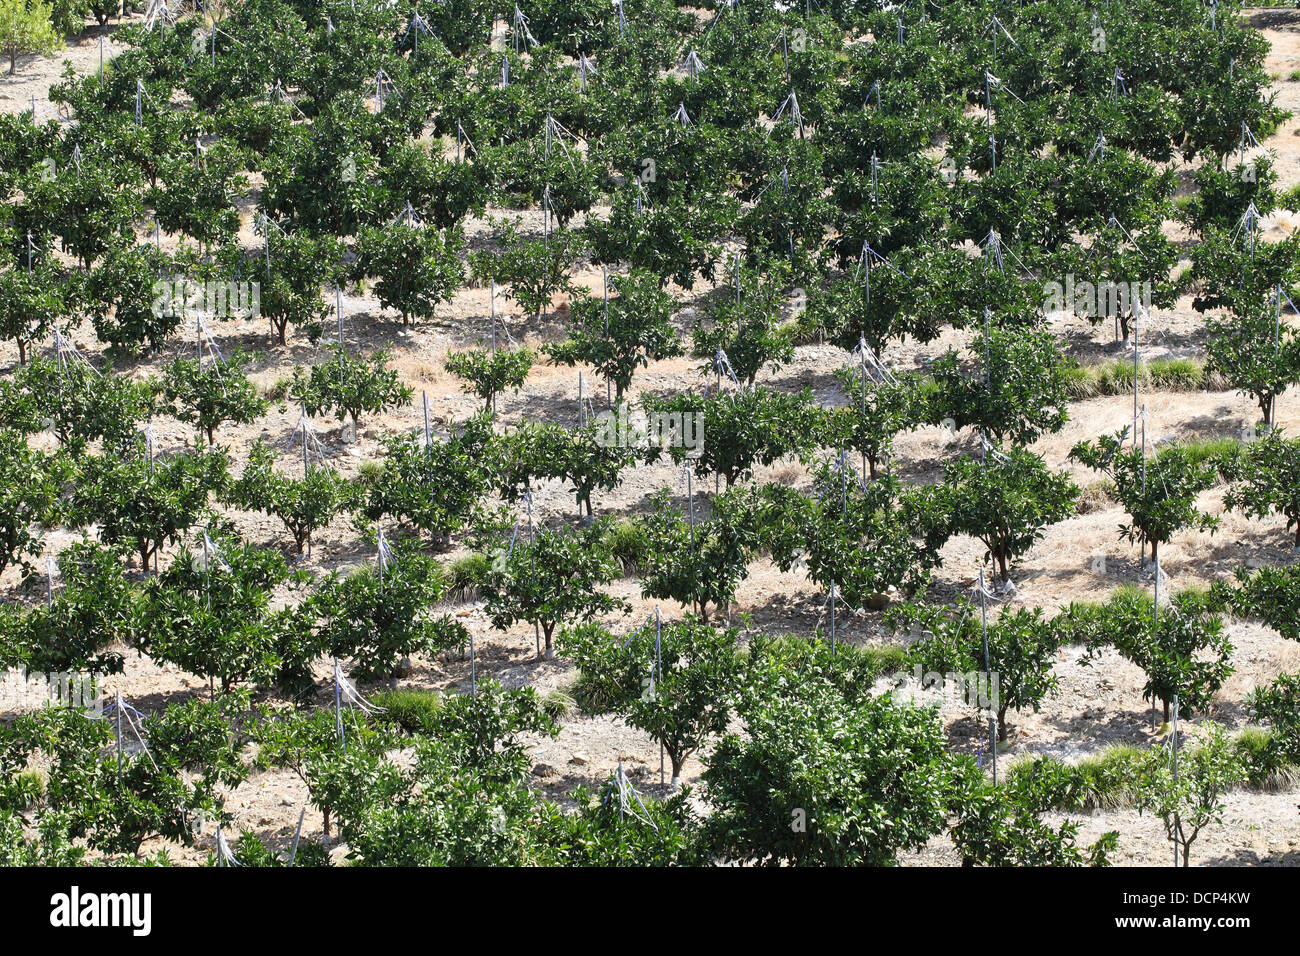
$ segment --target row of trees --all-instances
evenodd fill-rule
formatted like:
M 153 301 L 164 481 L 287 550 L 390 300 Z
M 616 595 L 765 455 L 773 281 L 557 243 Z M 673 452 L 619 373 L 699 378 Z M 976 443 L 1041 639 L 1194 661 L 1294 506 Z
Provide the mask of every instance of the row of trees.
M 678 602 L 705 622 L 732 603 L 752 561 L 766 553 L 782 570 L 801 570 L 849 607 L 876 606 L 894 592 L 914 596 L 923 589 L 945 541 L 958 532 L 980 537 L 1001 569 L 1029 549 L 1051 522 L 1072 512 L 1078 489 L 1024 449 L 985 463 L 958 461 L 941 484 L 905 491 L 893 477 L 867 483 L 827 465 L 808 496 L 783 485 L 739 486 L 713 497 L 707 510 L 680 509 L 663 493 L 647 514 L 617 523 L 609 517 L 584 526 L 509 528 L 503 515 L 491 513 L 478 493 L 492 482 L 492 439 L 482 418 L 463 435 L 425 448 L 411 438 L 392 442 L 392 479 L 360 488 L 325 467 L 308 468 L 301 480 L 279 472 L 266 445 L 256 446 L 241 478 L 229 481 L 225 454 L 218 450 L 153 460 L 142 454 L 88 456 L 73 464 L 58 452 L 42 456 L 11 435 L 4 456 L 14 508 L 4 523 L 6 558 L 34 578 L 41 524 L 96 525 L 101 542 L 63 556 L 65 589 L 55 601 L 51 578 L 49 608 L 11 609 L 6 663 L 115 670 L 111 645 L 123 642 L 227 685 L 245 681 L 294 689 L 319 655 L 351 658 L 360 677 L 388 677 L 401 658 L 415 651 L 438 652 L 465 643 L 463 628 L 426 627 L 422 613 L 449 593 L 438 563 L 409 546 L 379 546 L 375 566 L 342 580 L 358 593 L 354 601 L 329 578 L 302 607 L 270 614 L 271 595 L 306 584 L 304 573 L 290 571 L 282 553 L 224 537 L 214 546 L 206 529 L 222 527 L 210 497 L 280 516 L 301 550 L 315 530 L 343 511 L 356 510 L 373 522 L 395 513 L 446 535 L 462 529 L 471 544 L 487 549 L 484 564 L 465 582 L 481 591 L 491 623 L 503 629 L 521 621 L 536 626 L 549 656 L 554 635 L 565 627 L 625 610 L 628 604 L 605 590 L 628 563 L 636 568 L 644 597 Z M 1153 674 L 1147 695 L 1168 705 L 1178 692 L 1188 713 L 1205 705 L 1231 670 L 1218 623 L 1180 634 L 1200 618 L 1189 604 L 1144 639 L 1143 608 L 1130 602 L 1081 637 L 1053 622 L 1051 636 L 1029 639 L 1039 621 L 1006 619 L 1007 645 L 1044 667 L 1063 642 L 1116 645 L 1147 671 L 1179 645 L 1179 660 L 1217 648 L 1214 668 L 1191 685 Z M 1206 523 L 1178 470 L 1189 466 L 1177 447 L 1150 459 L 1147 484 L 1181 481 L 1181 501 L 1141 499 L 1127 534 L 1156 545 L 1186 517 Z M 1216 605 L 1260 617 L 1290 633 L 1289 617 L 1300 598 L 1284 571 L 1268 571 Z M 183 542 L 168 569 L 138 585 L 128 582 L 119 555 L 133 551 L 147 569 L 167 542 Z M 1227 495 L 1234 507 L 1276 487 L 1276 480 L 1257 467 Z M 978 660 L 976 644 L 924 661 L 932 671 Z M 1243 454 L 1296 454 L 1294 443 L 1273 434 Z M 342 637 L 324 637 L 320 621 L 344 616 Z M 921 623 L 938 635 L 945 612 L 933 607 Z M 972 637 L 970 614 L 961 613 L 963 634 Z M 187 543 L 197 536 L 204 542 L 203 557 Z M 1004 660 L 998 669 L 1008 681 L 1014 664 Z M 1286 514 L 1297 511 L 1291 481 Z M 59 626 L 66 629 L 65 641 L 49 641 Z M 924 610 L 908 603 L 907 616 Z
M 476 279 L 498 281 L 529 315 L 545 309 L 583 253 L 662 282 L 730 272 L 718 259 L 722 242 L 737 236 L 753 264 L 745 286 L 803 290 L 821 329 L 851 347 L 862 337 L 878 353 L 904 333 L 928 341 L 944 325 L 979 325 L 987 308 L 997 328 L 1030 324 L 1050 277 L 1154 285 L 1157 305 L 1173 301 L 1169 270 L 1177 255 L 1158 227 L 1171 212 L 1172 177 L 1156 168 L 1174 152 L 1211 155 L 1189 223 L 1222 246 L 1252 200 L 1263 212 L 1277 199 L 1267 160 L 1227 167 L 1243 125 L 1262 136 L 1282 115 L 1261 96 L 1263 45 L 1230 16 L 1208 29 L 1200 6 L 1187 1 L 1170 10 L 1138 2 L 1107 26 L 1103 49 L 1057 56 L 1092 12 L 1073 4 L 1042 19 L 1005 11 L 1004 26 L 1023 35 L 989 63 L 968 9 L 938 12 L 897 32 L 883 13 L 718 13 L 716 25 L 700 26 L 658 0 L 639 5 L 625 25 L 609 11 L 585 10 L 578 19 L 618 53 L 586 82 L 566 60 L 577 24 L 547 30 L 550 10 L 534 13 L 525 56 L 492 53 L 411 27 L 414 10 L 365 5 L 332 18 L 281 0 L 264 0 L 208 32 L 208 56 L 193 55 L 189 21 L 131 35 L 136 45 L 105 74 L 67 83 L 53 93 L 79 120 L 68 132 L 24 116 L 8 121 L 4 189 L 15 201 L 6 238 L 16 273 L 52 259 L 58 245 L 102 278 L 84 304 L 101 338 L 127 349 L 156 345 L 173 329 L 143 308 L 147 297 L 112 291 L 167 271 L 222 280 L 259 275 L 272 333 L 283 342 L 287 328 L 318 326 L 321 288 L 368 276 L 382 303 L 408 320 L 428 316 L 459 287 L 464 251 L 458 225 L 491 202 L 543 206 L 554 229 L 537 239 L 499 222 L 494 246 L 468 257 Z M 750 338 L 780 358 L 783 334 L 760 297 L 733 311 L 720 310 L 696 330 L 696 351 L 741 353 Z M 250 255 L 234 242 L 246 168 L 264 174 L 259 226 L 266 248 Z M 138 239 L 148 209 L 161 230 L 189 236 L 206 255 L 163 256 Z M 1193 35 L 1209 54 L 1175 71 L 1146 62 L 1152 46 L 1178 50 Z M 661 76 L 676 48 L 698 52 L 708 69 Z M 613 203 L 609 219 L 569 230 L 568 221 L 601 198 Z M 326 71 L 343 34 L 353 43 L 355 67 Z M 44 294 L 75 300 L 56 268 L 37 283 Z M 842 45 L 846 24 L 879 34 L 879 43 Z M 24 345 L 48 333 L 34 317 L 11 330 Z M 423 139 L 425 132 L 456 139 L 457 160 Z M 784 98 L 799 120 L 765 128 Z M 966 252 L 992 239 L 996 270 Z M 591 321 L 574 326 L 579 350 L 593 351 Z M 946 144 L 943 162 L 919 155 L 935 139 Z M 987 123 L 965 116 L 982 91 Z M 165 107 L 179 90 L 196 99 L 192 108 Z M 830 260 L 871 274 L 826 273 Z M 655 334 L 645 331 L 639 348 L 656 355 Z M 219 105 L 215 133 L 202 110 Z M 616 318 L 601 347 L 620 339 Z M 481 69 L 461 71 L 457 57 L 467 57 Z M 1100 131 L 1109 149 L 1091 149 Z
M 132 545 L 145 566 L 161 545 L 197 524 L 213 493 L 231 505 L 280 517 L 299 551 L 340 512 L 357 509 L 371 521 L 393 520 L 446 548 L 453 533 L 491 534 L 505 520 L 488 502 L 494 490 L 508 505 L 549 479 L 564 481 L 589 517 L 594 492 L 617 489 L 627 468 L 666 456 L 705 479 L 712 476 L 739 490 L 756 468 L 793 455 L 812 462 L 819 447 L 841 448 L 840 458 L 822 466 L 811 497 L 775 486 L 763 490 L 770 526 L 790 529 L 773 535 L 772 555 L 786 567 L 802 556 L 817 581 L 853 588 L 856 600 L 894 587 L 917 591 L 948 535 L 965 533 L 981 540 L 1002 579 L 1048 527 L 1072 515 L 1079 490 L 1025 447 L 989 445 L 979 458 L 961 457 L 947 464 L 941 484 L 909 489 L 881 470 L 896 430 L 936 420 L 951 408 L 948 389 L 909 378 L 861 385 L 845 406 L 826 410 L 808 395 L 755 387 L 645 401 L 645 412 L 696 428 L 708 439 L 691 448 L 682 427 L 658 435 L 631 429 L 629 405 L 577 428 L 553 423 L 528 424 L 495 435 L 487 409 L 448 438 L 425 441 L 422 432 L 387 439 L 381 468 L 347 482 L 303 441 L 302 473 L 296 478 L 264 441 L 254 443 L 241 477 L 231 481 L 225 452 L 214 443 L 222 424 L 254 422 L 269 404 L 240 371 L 249 359 L 238 355 L 228 361 L 179 359 L 166 368 L 160 384 L 97 373 L 80 360 L 35 360 L 0 389 L 0 403 L 13 427 L 3 433 L 5 484 L 12 499 L 0 568 L 39 552 L 39 526 L 97 524 L 105 541 Z M 1076 445 L 1070 457 L 1103 474 L 1130 517 L 1120 534 L 1157 554 L 1182 529 L 1214 529 L 1218 519 L 1198 509 L 1197 496 L 1224 478 L 1231 484 L 1225 505 L 1255 518 L 1281 515 L 1300 538 L 1300 443 L 1275 431 L 1212 460 L 1178 444 L 1147 451 L 1123 433 Z M 367 363 L 340 351 L 330 361 L 296 373 L 288 393 L 309 415 L 331 410 L 357 427 L 362 415 L 398 407 L 411 395 L 378 354 Z M 138 427 L 163 408 L 199 429 L 210 449 L 204 453 L 156 456 Z M 1033 431 L 1044 412 L 1041 393 L 1026 398 L 1023 390 L 1009 391 L 1001 408 L 1013 432 Z M 491 398 L 498 374 L 489 366 L 463 369 L 472 388 Z M 60 439 L 60 451 L 31 451 L 23 434 L 49 428 Z M 690 531 L 685 515 L 663 506 L 657 520 Z M 868 467 L 859 476 L 847 452 L 859 451 Z M 703 527 L 728 511 L 717 498 Z M 691 578 L 718 573 L 711 558 Z M 99 441 L 102 454 L 84 455 L 86 443 Z
M 299 711 L 252 707 L 240 693 L 192 701 L 127 721 L 141 747 L 116 747 L 111 721 L 61 709 L 21 717 L 0 730 L 6 785 L 0 792 L 0 858 L 7 863 L 81 863 L 86 849 L 137 854 L 150 838 L 190 845 L 233 820 L 223 801 L 254 769 L 286 768 L 301 777 L 324 825 L 324 845 L 305 839 L 292 863 L 322 864 L 333 831 L 348 844 L 350 858 L 369 865 L 691 865 L 714 861 L 799 865 L 886 865 L 947 831 L 966 865 L 1105 865 L 1118 842 L 1112 831 L 1090 846 L 1078 844 L 1076 823 L 1046 824 L 1045 811 L 1080 809 L 1083 793 L 1068 768 L 1038 759 L 1013 767 L 1004 785 L 988 784 L 970 757 L 950 754 L 934 710 L 870 689 L 882 663 L 849 647 L 797 640 L 754 640 L 742 652 L 735 632 L 687 620 L 656 628 L 653 622 L 621 638 L 593 625 L 564 632 L 563 646 L 580 668 L 582 696 L 595 709 L 616 712 L 664 746 L 677 777 L 686 758 L 709 747 L 701 816 L 687 789 L 661 801 L 640 793 L 620 767 L 600 794 L 577 791 L 577 812 L 567 813 L 523 784 L 531 769 L 524 735 L 556 735 L 555 709 L 530 689 L 507 691 L 488 680 L 472 695 L 383 695 L 384 710 Z M 1182 747 L 1176 783 L 1169 748 L 1156 747 L 1122 768 L 1123 778 L 1108 782 L 1163 819 L 1186 864 L 1198 835 L 1222 816 L 1224 793 L 1267 765 L 1267 751 L 1250 751 L 1213 726 L 1200 742 Z M 1256 715 L 1271 726 L 1270 745 L 1295 754 L 1294 713 L 1283 702 L 1289 677 L 1251 699 Z M 1023 635 L 1042 625 L 1035 615 L 1017 611 L 990 639 L 1005 656 Z M 971 642 L 965 625 L 954 619 L 931 638 L 927 658 L 944 649 L 961 657 Z M 233 847 L 238 863 L 275 866 L 283 862 L 247 831 Z M 1113 602 L 1089 622 L 1094 629 L 1101 619 L 1125 613 Z M 1021 707 L 1037 692 L 1033 682 L 1019 682 Z M 18 812 L 35 813 L 36 826 L 25 833 Z M 247 744 L 257 744 L 252 765 L 242 757 Z M 39 776 L 26 769 L 37 759 L 48 769 Z

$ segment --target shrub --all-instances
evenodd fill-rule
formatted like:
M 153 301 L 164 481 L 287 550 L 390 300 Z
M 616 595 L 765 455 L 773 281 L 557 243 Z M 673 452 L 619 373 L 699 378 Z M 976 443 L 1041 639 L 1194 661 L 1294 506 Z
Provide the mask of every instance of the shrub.
M 386 443 L 382 472 L 366 483 L 363 513 L 373 522 L 387 516 L 433 536 L 437 545 L 445 548 L 451 535 L 464 529 L 479 511 L 479 500 L 488 487 L 489 475 L 485 457 L 491 435 L 489 422 L 484 416 L 468 421 L 461 434 L 424 444 L 423 433 L 411 433 L 389 439 Z
M 464 625 L 452 617 L 434 617 L 429 610 L 445 595 L 445 584 L 434 560 L 411 550 L 395 551 L 390 561 L 382 553 L 377 563 L 367 565 L 347 575 L 332 574 L 311 598 L 314 611 L 320 618 L 319 635 L 321 646 L 336 658 L 350 658 L 354 676 L 365 679 L 389 679 L 395 683 L 396 668 L 400 659 L 415 652 L 434 653 L 468 642 Z
M 673 299 L 661 290 L 658 280 L 647 273 L 634 272 L 628 276 L 614 277 L 611 284 L 617 294 L 605 301 L 604 297 L 584 297 L 575 302 L 572 310 L 573 324 L 568 340 L 546 348 L 552 362 L 572 366 L 579 364 L 589 365 L 614 386 L 616 403 L 623 400 L 637 369 L 647 366 L 649 362 L 682 354 L 680 339 L 670 323 Z
M 1216 373 L 1208 371 L 1202 361 L 1190 358 L 1152 359 L 1138 366 L 1138 382 L 1140 387 L 1182 392 L 1205 390 L 1222 390 L 1227 383 Z M 1116 359 L 1093 366 L 1069 365 L 1066 370 L 1068 391 L 1073 399 L 1133 394 L 1133 365 L 1131 361 Z
M 1300 439 L 1284 439 L 1279 432 L 1272 432 L 1260 440 L 1249 443 L 1222 470 L 1234 483 L 1224 499 L 1226 509 L 1241 512 L 1253 518 L 1264 519 L 1276 512 L 1286 518 L 1288 530 L 1294 529 L 1294 547 L 1300 550 Z
M 1041 457 L 1018 445 L 1005 453 L 996 448 L 989 450 L 986 462 L 962 457 L 944 466 L 945 482 L 936 499 L 951 533 L 969 534 L 979 539 L 987 548 L 985 559 L 994 561 L 1000 578 L 1008 580 L 1010 563 L 1028 551 L 1042 536 L 1046 527 L 1073 515 L 1079 490 L 1067 475 L 1050 470 Z
M 466 381 L 462 389 L 483 399 L 485 411 L 494 410 L 496 396 L 508 389 L 517 391 L 522 388 L 535 359 L 534 350 L 525 347 L 492 351 L 478 350 L 447 354 L 445 361 L 446 369 Z
M 459 600 L 468 600 L 477 593 L 492 571 L 492 559 L 486 554 L 473 552 L 451 560 L 444 568 L 446 579 L 448 597 Z
M 606 542 L 611 554 L 620 564 L 625 574 L 635 574 L 643 569 L 649 552 L 649 538 L 643 525 L 634 518 L 615 519 L 608 527 Z
M 412 735 L 428 733 L 433 726 L 434 717 L 444 704 L 443 696 L 440 692 L 414 688 L 382 690 L 370 695 L 370 703 L 383 710 L 378 719 L 395 723 L 405 732 Z
M 198 360 L 177 359 L 165 368 L 161 395 L 171 406 L 171 412 L 179 421 L 196 426 L 206 437 L 209 447 L 215 444 L 215 432 L 223 423 L 250 424 L 267 411 L 269 403 L 258 395 L 256 389 L 242 372 L 252 358 L 237 352 L 228 363 L 213 359 L 204 367 Z
M 848 700 L 826 680 L 786 672 L 744 696 L 738 708 L 747 735 L 729 734 L 717 745 L 705 775 L 705 793 L 714 810 L 705 824 L 706 842 L 722 859 L 771 865 L 892 865 L 903 848 L 918 848 L 944 828 L 953 768 L 935 712 L 895 704 L 886 696 Z
M 238 507 L 274 515 L 280 519 L 293 537 L 297 553 L 302 554 L 315 531 L 328 525 L 336 515 L 349 509 L 355 501 L 356 493 L 354 486 L 331 468 L 320 465 L 309 466 L 301 480 L 282 475 L 274 466 L 275 454 L 261 438 L 252 447 L 243 474 L 232 483 L 224 500 Z
M 671 763 L 673 787 L 678 785 L 685 760 L 701 748 L 708 737 L 725 731 L 730 717 L 732 700 L 743 676 L 735 629 L 720 630 L 689 620 L 657 628 L 653 623 L 639 628 L 621 640 L 599 626 L 589 625 L 561 633 L 560 652 L 574 661 L 585 678 L 608 688 L 611 709 L 663 745 Z
M 604 542 L 604 522 L 598 521 L 592 526 L 576 531 L 567 528 L 559 530 L 538 529 L 531 542 L 520 539 L 494 558 L 492 572 L 481 587 L 492 626 L 503 630 L 518 621 L 536 624 L 545 638 L 545 653 L 548 658 L 553 655 L 553 637 L 558 625 L 574 624 L 627 607 L 626 603 L 600 590 L 615 578 L 617 567 Z
M 1071 452 L 1069 457 L 1105 474 L 1114 482 L 1116 494 L 1131 516 L 1131 523 L 1120 527 L 1120 538 L 1151 545 L 1153 562 L 1157 561 L 1159 545 L 1169 541 L 1174 533 L 1185 528 L 1214 529 L 1219 520 L 1196 509 L 1196 495 L 1214 485 L 1216 478 L 1215 469 L 1207 465 L 1192 452 L 1179 446 L 1168 447 L 1151 456 L 1144 456 L 1139 448 L 1124 450 L 1125 432 L 1113 436 L 1104 436 L 1095 443 L 1078 443 Z
M 1176 773 L 1174 767 L 1173 742 L 1151 750 L 1142 768 L 1143 785 L 1139 792 L 1138 811 L 1151 811 L 1163 820 L 1168 838 L 1182 858 L 1182 866 L 1189 866 L 1190 848 L 1203 830 L 1212 823 L 1221 823 L 1225 806 L 1222 795 L 1244 779 L 1244 769 L 1229 739 L 1220 726 L 1211 724 L 1208 732 L 1196 746 L 1179 749 Z
M 387 353 L 377 352 L 369 361 L 349 355 L 345 350 L 335 347 L 333 357 L 324 363 L 314 366 L 305 375 L 301 367 L 295 368 L 290 397 L 311 415 L 331 410 L 340 421 L 351 418 L 354 433 L 359 426 L 361 413 L 379 413 L 407 404 L 413 393 L 412 389 L 400 382 L 398 373 L 386 367 Z

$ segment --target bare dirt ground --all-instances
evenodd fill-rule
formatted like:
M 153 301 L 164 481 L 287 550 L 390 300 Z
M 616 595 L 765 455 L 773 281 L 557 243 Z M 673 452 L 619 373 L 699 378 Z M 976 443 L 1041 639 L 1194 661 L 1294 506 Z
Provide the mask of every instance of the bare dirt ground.
M 78 76 L 94 73 L 99 67 L 101 51 L 101 37 L 103 58 L 105 63 L 125 47 L 114 38 L 120 24 L 113 22 L 103 28 L 92 26 L 76 37 L 68 38 L 65 47 L 53 57 L 18 56 L 16 73 L 10 76 L 6 68 L 0 76 L 0 110 L 11 114 L 30 109 L 34 97 L 38 120 L 47 120 L 61 114 L 59 106 L 48 101 L 48 93 L 51 86 L 61 81 L 65 70 L 69 64 Z M 140 18 L 127 17 L 122 22 L 128 24 Z
M 421 391 L 443 428 L 465 419 L 478 405 L 441 366 L 446 351 L 472 345 L 488 332 L 488 289 L 466 288 L 432 322 L 406 332 L 360 289 L 343 298 L 347 345 L 361 352 L 393 349 L 393 363 L 418 394 L 411 407 L 365 421 L 354 441 L 333 420 L 315 422 L 331 463 L 348 475 L 380 454 L 383 437 L 422 426 Z M 1002 762 L 1040 753 L 1073 760 L 1114 743 L 1150 744 L 1156 738 L 1138 669 L 1112 653 L 1084 668 L 1078 647 L 1058 654 L 1059 693 L 1036 714 L 1015 715 Z M 1118 540 L 1122 509 L 1110 505 L 1055 525 L 1020 563 L 1013 603 L 1058 610 L 1076 600 L 1099 599 L 1121 583 L 1151 586 L 1136 549 Z M 599 786 L 620 760 L 646 792 L 659 792 L 659 750 L 649 737 L 614 718 L 566 717 L 558 739 L 534 741 L 536 785 L 561 800 L 579 784 Z M 1198 865 L 1295 865 L 1300 862 L 1300 794 L 1232 793 L 1223 825 L 1206 833 L 1192 855 Z M 1180 534 L 1161 555 L 1171 587 L 1209 583 L 1248 561 L 1296 563 L 1282 520 L 1259 522 L 1224 513 L 1217 533 Z M 817 585 L 759 559 L 741 588 L 730 619 L 745 632 L 808 634 L 820 625 L 825 596 Z M 564 661 L 537 661 L 531 627 L 493 631 L 478 603 L 448 606 L 475 631 L 479 673 L 511 686 L 532 686 L 542 693 L 568 685 L 575 675 Z M 1300 64 L 1300 12 L 1268 9 L 1250 16 L 1274 46 L 1268 61 L 1279 105 L 1297 113 L 1268 142 L 1284 187 L 1300 183 L 1300 83 L 1286 79 Z M 1251 399 L 1231 392 L 1175 393 L 1144 392 L 1149 435 L 1183 437 L 1236 436 L 1257 417 Z M 1251 622 L 1231 622 L 1236 673 L 1207 716 L 1236 728 L 1245 722 L 1241 700 L 1251 688 L 1300 667 L 1300 645 Z M 271 846 L 289 840 L 308 795 L 302 783 L 289 773 L 258 773 L 228 796 L 237 827 L 254 830 Z M 54 115 L 44 95 L 69 60 L 79 74 L 98 68 L 98 31 L 91 30 L 54 58 L 21 60 L 18 77 L 0 76 L 0 110 L 27 110 L 34 95 L 39 116 Z M 526 419 L 577 420 L 578 371 L 542 365 L 534 369 L 523 391 L 498 401 L 504 428 Z M 241 344 L 261 351 L 252 377 L 266 388 L 323 355 L 300 338 L 284 349 L 269 345 L 265 323 L 225 322 L 213 330 L 224 353 Z M 1132 421 L 1132 398 L 1125 395 L 1074 402 L 1064 431 L 1041 440 L 1036 448 L 1052 465 L 1063 463 L 1073 443 L 1116 431 Z M 1119 830 L 1121 864 L 1167 864 L 1171 852 L 1159 820 L 1124 809 L 1082 817 L 1082 838 Z M 106 682 L 145 712 L 206 690 L 206 683 L 133 653 L 123 674 Z M 1141 332 L 1142 359 L 1202 354 L 1203 320 L 1186 299 Z M 849 356 L 832 346 L 800 346 L 793 362 L 759 381 L 784 388 L 810 387 L 825 402 L 834 393 L 833 373 Z M 940 430 L 928 428 L 899 437 L 898 464 L 912 480 L 934 480 L 944 459 L 970 450 L 969 434 L 952 444 Z M 620 489 L 594 499 L 601 514 L 632 514 L 664 486 L 683 496 L 679 471 L 663 465 L 627 473 Z M 345 517 L 319 535 L 306 566 L 318 572 L 352 567 L 375 558 Z M 285 451 L 287 468 L 296 460 L 289 444 L 298 412 L 276 404 L 256 426 L 224 429 L 219 438 L 240 462 L 252 441 L 261 436 Z M 970 589 L 984 549 L 970 538 L 949 543 L 932 594 L 947 601 Z M 1087 364 L 1125 355 L 1112 342 L 1110 328 L 1070 318 L 1056 323 L 1071 356 Z M 695 389 L 704 383 L 694 360 L 657 361 L 636 377 L 633 392 Z M 469 663 L 454 656 L 419 660 L 405 685 L 450 690 L 468 688 Z M 501 296 L 496 307 L 513 339 L 538 345 L 564 336 L 564 303 L 548 320 L 527 321 Z M 933 343 L 892 345 L 885 358 L 893 366 L 913 369 L 966 339 L 951 331 Z M 945 702 L 942 713 L 953 747 L 975 753 L 980 743 L 968 708 Z M 558 482 L 535 492 L 535 511 L 544 522 L 573 521 L 574 501 Z M 239 532 L 259 544 L 283 546 L 286 540 L 276 518 L 236 514 Z M 861 642 L 887 641 L 878 612 L 840 619 L 841 638 Z M 609 622 L 615 629 L 641 623 L 653 610 L 631 577 L 612 588 L 634 604 L 630 616 Z M 159 451 L 193 442 L 189 428 L 167 418 L 152 423 Z M 945 837 L 904 859 L 920 865 L 953 865 L 959 861 Z M 115 365 L 130 374 L 151 375 L 188 347 L 179 342 L 147 360 Z M 754 479 L 805 483 L 806 469 L 793 462 L 760 469 Z M 1300 428 L 1300 395 L 1288 394 L 1279 403 L 1280 425 L 1294 433 Z M 196 850 L 168 848 L 178 862 L 198 863 L 215 844 L 209 832 Z M 99 348 L 88 326 L 72 338 L 99 365 Z M 16 348 L 0 344 L 0 373 L 9 374 L 17 363 Z M 1202 505 L 1220 515 L 1223 488 L 1205 493 Z M 320 838 L 320 815 L 308 808 L 305 836 Z M 585 268 L 578 283 L 598 288 L 600 269 Z M 693 758 L 682 777 L 696 783 L 705 765 Z M 256 249 L 248 203 L 242 240 Z M 684 309 L 709 291 L 699 287 L 681 295 Z M 51 532 L 48 547 L 56 553 L 71 537 Z M 1075 480 L 1086 485 L 1098 476 L 1070 465 Z M 105 56 L 115 52 L 109 28 Z M 9 577 L 0 586 L 17 595 Z

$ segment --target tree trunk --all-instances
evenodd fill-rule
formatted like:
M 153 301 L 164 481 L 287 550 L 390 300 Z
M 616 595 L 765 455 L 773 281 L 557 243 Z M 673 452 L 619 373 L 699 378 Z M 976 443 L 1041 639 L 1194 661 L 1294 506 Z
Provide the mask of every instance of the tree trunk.
M 680 780 L 682 768 L 686 758 L 686 754 L 675 754 L 671 751 L 667 751 L 670 759 L 672 779 L 676 781 Z
M 1169 723 L 1171 715 L 1170 712 L 1170 700 L 1162 698 L 1163 712 L 1163 720 L 1165 724 Z
M 1007 723 L 1005 717 L 1007 709 L 1008 708 L 1004 707 L 999 710 L 998 716 L 997 741 L 1004 744 L 1007 740 Z
M 20 359 L 20 365 L 26 365 L 26 343 L 20 338 L 16 340 Z
M 16 57 L 17 51 L 16 47 L 11 47 L 9 51 L 10 55 L 10 64 L 9 75 L 14 75 L 16 72 Z M 33 116 L 33 122 L 35 122 L 35 116 Z

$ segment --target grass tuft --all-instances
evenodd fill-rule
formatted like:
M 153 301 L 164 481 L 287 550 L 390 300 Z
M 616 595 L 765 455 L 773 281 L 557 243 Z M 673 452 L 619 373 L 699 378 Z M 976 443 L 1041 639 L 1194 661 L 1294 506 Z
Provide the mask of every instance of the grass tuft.
M 491 559 L 485 554 L 474 552 L 459 557 L 449 562 L 445 567 L 445 572 L 449 599 L 458 602 L 473 600 L 477 595 L 481 586 L 486 580 L 491 568 Z
M 1138 368 L 1138 383 L 1141 388 L 1183 392 L 1227 390 L 1227 384 L 1220 375 L 1207 371 L 1204 362 L 1189 358 L 1167 358 L 1141 363 Z M 1114 359 L 1097 365 L 1086 366 L 1077 364 L 1069 365 L 1066 370 L 1066 387 L 1071 398 L 1078 399 L 1128 394 L 1132 392 L 1134 376 L 1132 362 L 1122 359 Z
M 379 690 L 371 695 L 371 702 L 385 711 L 378 715 L 381 719 L 395 723 L 411 735 L 431 732 L 434 717 L 443 707 L 443 695 L 437 691 L 409 688 Z
M 619 562 L 624 574 L 636 574 L 642 568 L 648 545 L 644 527 L 634 519 L 624 518 L 613 523 L 606 532 L 605 541 L 613 555 Z

